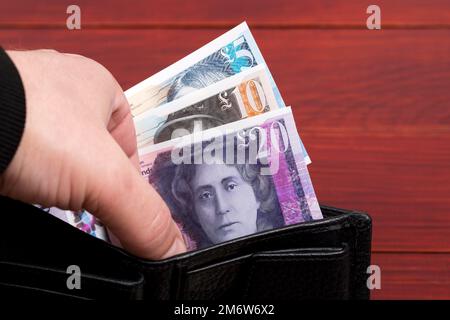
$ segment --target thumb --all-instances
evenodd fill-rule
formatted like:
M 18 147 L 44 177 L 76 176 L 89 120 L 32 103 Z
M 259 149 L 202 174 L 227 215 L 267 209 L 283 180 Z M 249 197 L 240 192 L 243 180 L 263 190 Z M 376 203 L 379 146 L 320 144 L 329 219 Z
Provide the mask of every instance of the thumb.
M 172 218 L 169 210 L 162 199 L 152 186 L 143 178 L 116 142 L 110 135 L 106 134 L 101 146 L 101 155 L 96 155 L 97 167 L 88 173 L 86 202 L 84 206 L 90 212 L 100 219 L 119 240 L 124 248 L 131 253 L 144 258 L 153 259 L 160 259 L 169 257 L 186 251 L 186 248 L 181 233 Z

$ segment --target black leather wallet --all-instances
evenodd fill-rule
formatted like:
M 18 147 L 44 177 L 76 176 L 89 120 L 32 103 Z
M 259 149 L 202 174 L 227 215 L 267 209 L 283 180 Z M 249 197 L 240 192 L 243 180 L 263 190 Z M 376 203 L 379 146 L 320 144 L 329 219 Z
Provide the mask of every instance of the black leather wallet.
M 191 300 L 232 299 L 255 300 L 342 299 L 368 299 L 370 294 L 366 284 L 367 276 L 366 270 L 370 263 L 371 245 L 371 219 L 367 214 L 324 206 L 320 206 L 325 219 L 288 226 L 279 229 L 262 232 L 196 251 L 190 252 L 160 261 L 151 261 L 139 259 L 112 245 L 80 231 L 66 223 L 31 205 L 0 196 L 0 207 L 2 227 L 0 234 L 0 291 L 9 295 L 71 299 L 101 299 L 110 298 L 172 300 Z M 80 289 L 68 289 L 67 282 L 69 277 L 68 266 L 77 265 L 81 272 Z

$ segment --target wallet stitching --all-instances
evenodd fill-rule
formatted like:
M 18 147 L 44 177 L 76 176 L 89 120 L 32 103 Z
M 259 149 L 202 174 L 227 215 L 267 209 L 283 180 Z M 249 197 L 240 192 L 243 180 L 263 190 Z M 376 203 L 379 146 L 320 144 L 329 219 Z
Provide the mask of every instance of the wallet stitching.
M 304 262 L 305 261 L 334 261 L 343 260 L 349 256 L 348 254 L 346 255 L 340 256 L 334 257 L 336 258 L 331 257 L 323 258 L 318 258 L 320 257 L 310 259 L 306 257 L 292 258 L 282 258 L 266 259 L 268 258 L 262 259 L 258 259 L 259 261 L 257 262 L 278 262 L 287 261 L 291 262 L 300 261 Z
M 13 288 L 30 290 L 36 292 L 45 292 L 45 293 L 59 296 L 63 296 L 67 298 L 75 298 L 84 301 L 94 300 L 93 299 L 89 297 L 73 295 L 56 291 L 51 290 L 49 289 L 45 289 L 27 286 L 28 285 L 22 285 L 10 283 L 0 282 L 0 285 Z
M 137 284 L 129 289 L 125 288 L 122 286 L 117 286 L 117 283 L 115 284 L 105 281 L 97 279 L 91 277 L 87 279 L 96 281 L 99 285 L 106 289 L 111 288 L 117 291 L 129 293 L 134 293 L 138 292 L 138 290 L 142 288 L 142 283 Z M 30 288 L 34 288 L 40 290 L 49 290 L 57 292 L 61 292 L 62 294 L 66 294 L 62 291 L 56 291 L 59 290 L 57 285 L 53 285 L 53 289 L 48 288 L 38 287 L 39 283 L 35 283 L 34 286 L 36 287 L 28 286 Z M 12 280 L 1 281 L 2 283 L 11 285 L 20 286 L 27 286 L 16 282 L 9 282 Z M 76 296 L 84 297 L 89 298 L 89 293 L 80 289 L 80 295 L 75 295 Z M 15 270 L 18 274 L 22 274 L 30 276 L 29 271 L 24 270 L 20 269 Z M 31 268 L 35 276 L 39 277 L 39 272 L 36 271 L 36 269 Z M 62 271 L 61 273 L 55 272 L 61 276 L 61 280 L 65 280 Z M 87 295 L 81 295 L 83 293 L 87 293 Z M 86 280 L 86 275 L 84 277 Z M 101 292 L 101 289 L 98 290 Z M 83 275 L 82 278 L 83 279 Z
M 14 268 L 14 272 L 18 272 L 20 273 L 27 274 L 31 273 L 37 275 L 44 273 L 51 273 L 59 275 L 64 278 L 68 274 L 63 270 L 65 269 L 51 268 L 34 264 L 27 264 L 11 261 L 0 261 L 0 271 L 2 265 L 7 267 Z M 103 283 L 115 284 L 113 285 L 119 284 L 123 287 L 134 287 L 143 283 L 144 281 L 142 274 L 138 274 L 140 280 L 121 280 L 116 278 L 110 277 L 98 276 L 91 272 L 84 272 L 84 275 L 81 276 L 91 281 L 95 281 Z

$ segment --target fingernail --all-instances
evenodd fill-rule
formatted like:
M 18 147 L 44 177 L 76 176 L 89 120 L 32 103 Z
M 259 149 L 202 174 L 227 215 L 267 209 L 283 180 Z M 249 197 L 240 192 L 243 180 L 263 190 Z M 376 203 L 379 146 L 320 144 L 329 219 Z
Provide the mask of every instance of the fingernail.
M 184 241 L 180 238 L 176 238 L 172 245 L 166 253 L 166 254 L 163 255 L 162 259 L 165 259 L 173 256 L 179 254 L 186 252 L 186 247 Z

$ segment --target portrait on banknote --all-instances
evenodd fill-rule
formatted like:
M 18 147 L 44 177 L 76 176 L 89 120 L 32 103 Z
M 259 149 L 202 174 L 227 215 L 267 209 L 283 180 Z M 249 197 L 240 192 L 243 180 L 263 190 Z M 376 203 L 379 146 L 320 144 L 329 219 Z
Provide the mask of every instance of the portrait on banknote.
M 296 139 L 280 132 L 284 130 L 284 118 L 278 122 L 270 122 L 210 139 L 205 139 L 178 150 L 171 147 L 141 156 L 146 164 L 142 163 L 142 168 L 148 164 L 147 175 L 149 183 L 153 185 L 164 200 L 183 233 L 189 250 L 203 248 L 248 235 L 298 222 L 311 220 L 318 214 L 313 191 L 310 187 L 309 175 Z M 289 140 L 294 139 L 294 149 Z
M 170 208 L 176 221 L 180 224 L 184 233 L 189 236 L 188 243 L 195 244 L 195 248 L 202 248 L 265 230 L 283 226 L 284 222 L 271 176 L 261 174 L 261 164 L 250 164 L 248 160 L 243 163 L 225 163 L 224 159 L 216 159 L 215 163 L 207 164 L 183 163 L 176 165 L 168 166 L 167 154 L 160 154 L 155 161 L 150 179 Z

